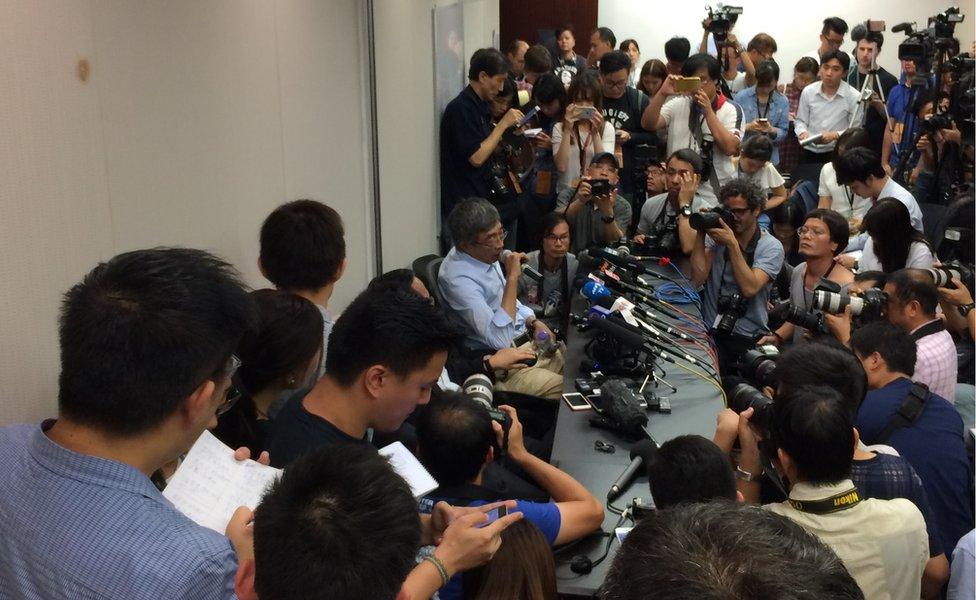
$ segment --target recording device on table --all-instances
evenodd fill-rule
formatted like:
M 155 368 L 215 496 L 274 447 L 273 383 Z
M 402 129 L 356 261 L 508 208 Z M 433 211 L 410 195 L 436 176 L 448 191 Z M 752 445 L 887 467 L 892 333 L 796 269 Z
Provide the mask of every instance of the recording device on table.
M 507 451 L 508 437 L 512 421 L 510 416 L 505 412 L 493 406 L 493 384 L 490 378 L 484 374 L 473 374 L 466 379 L 462 386 L 463 393 L 483 407 L 488 413 L 492 420 L 499 423 L 503 430 L 503 442 L 501 446 L 496 448 L 496 455 L 500 457 L 505 455 Z

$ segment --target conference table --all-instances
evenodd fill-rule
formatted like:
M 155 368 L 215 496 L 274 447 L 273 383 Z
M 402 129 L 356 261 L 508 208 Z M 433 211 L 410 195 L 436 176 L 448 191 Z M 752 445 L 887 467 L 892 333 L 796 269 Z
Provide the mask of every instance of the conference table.
M 565 402 L 560 400 L 551 463 L 575 478 L 599 499 L 605 500 L 612 484 L 630 462 L 630 450 L 633 443 L 613 431 L 591 426 L 589 421 L 594 415 L 593 411 L 571 411 Z M 659 361 L 667 373 L 662 377 L 678 389 L 677 394 L 663 384 L 656 388 L 657 395 L 671 398 L 671 414 L 649 411 L 647 430 L 658 445 L 683 434 L 699 434 L 711 440 L 714 433 L 717 413 L 725 406 L 720 391 L 714 386 L 695 375 L 667 362 Z M 580 575 L 571 571 L 570 562 L 575 555 L 584 555 L 595 561 L 603 554 L 619 516 L 606 509 L 602 535 L 594 534 L 564 549 L 557 549 L 556 560 L 558 591 L 562 596 L 592 598 L 603 582 L 619 543 L 613 538 L 608 556 L 588 574 Z M 564 392 L 575 392 L 575 383 L 586 343 L 595 334 L 591 332 L 582 333 L 572 330 L 567 337 L 564 374 Z M 652 501 L 646 476 L 641 475 L 613 504 L 622 508 L 635 498 L 640 498 L 642 504 L 651 505 Z M 686 344 L 686 352 L 696 358 L 710 361 L 706 353 Z M 616 450 L 612 453 L 599 452 L 595 447 L 597 441 L 612 443 Z M 699 313 L 694 305 L 681 305 L 682 310 L 697 317 Z M 631 526 L 633 522 L 625 522 L 621 526 Z

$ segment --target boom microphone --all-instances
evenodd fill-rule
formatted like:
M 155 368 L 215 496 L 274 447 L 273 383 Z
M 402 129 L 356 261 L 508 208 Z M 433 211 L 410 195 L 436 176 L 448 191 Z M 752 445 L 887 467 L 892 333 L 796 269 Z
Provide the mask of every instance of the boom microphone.
M 612 485 L 608 493 L 608 501 L 612 502 L 631 484 L 638 474 L 640 470 L 651 462 L 656 455 L 657 451 L 656 444 L 651 440 L 642 440 L 633 445 L 630 455 L 631 457 L 631 462 Z
M 914 26 L 914 23 L 910 22 L 904 22 L 896 25 L 891 28 L 891 33 L 900 33 L 905 32 L 910 33 Z

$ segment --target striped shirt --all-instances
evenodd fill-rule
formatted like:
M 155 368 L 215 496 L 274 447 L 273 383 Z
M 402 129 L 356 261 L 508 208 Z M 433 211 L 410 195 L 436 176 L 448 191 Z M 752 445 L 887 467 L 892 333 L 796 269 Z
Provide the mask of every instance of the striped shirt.
M 192 522 L 173 507 L 142 472 L 127 464 L 71 452 L 52 441 L 43 433 L 54 421 L 40 425 L 17 425 L 0 428 L 0 598 L 95 600 L 215 599 L 234 598 L 234 579 L 237 567 L 236 557 L 227 537 Z
M 954 404 L 957 378 L 958 361 L 956 347 L 951 335 L 948 331 L 943 330 L 923 337 L 916 342 L 917 356 L 913 379 L 927 385 L 932 393 L 942 397 Z

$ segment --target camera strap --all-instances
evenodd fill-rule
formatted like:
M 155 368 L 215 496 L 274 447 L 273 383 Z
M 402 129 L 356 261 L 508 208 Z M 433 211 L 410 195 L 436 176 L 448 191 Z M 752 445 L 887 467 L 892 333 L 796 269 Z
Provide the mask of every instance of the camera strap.
M 874 444 L 885 444 L 896 430 L 913 424 L 923 412 L 925 405 L 931 394 L 928 386 L 922 383 L 913 381 L 908 395 L 886 424 L 880 434 L 870 442 Z
M 941 319 L 936 319 L 920 327 L 910 336 L 914 342 L 918 342 L 921 339 L 928 336 L 945 330 L 945 322 Z
M 822 515 L 823 514 L 830 514 L 846 510 L 860 503 L 862 499 L 856 488 L 850 488 L 849 490 L 843 491 L 828 498 L 817 500 L 806 500 L 802 501 L 789 498 L 788 502 L 794 509 L 805 513 Z

